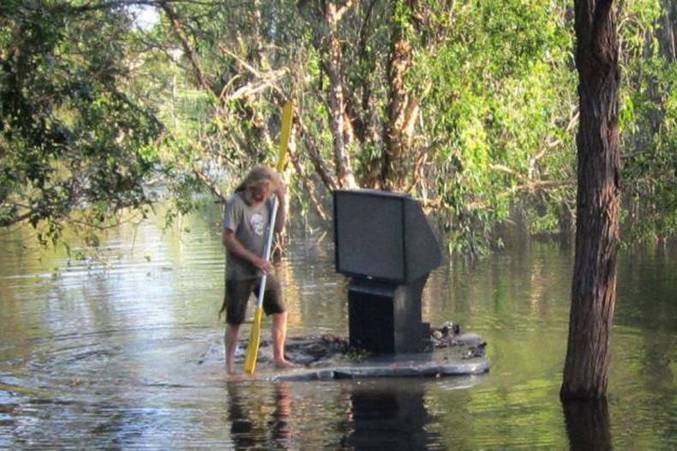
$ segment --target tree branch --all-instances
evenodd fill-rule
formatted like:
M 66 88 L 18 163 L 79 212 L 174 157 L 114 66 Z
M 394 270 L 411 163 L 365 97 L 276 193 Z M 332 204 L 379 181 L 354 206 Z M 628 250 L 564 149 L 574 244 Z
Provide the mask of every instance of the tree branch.
M 310 159 L 316 171 L 327 188 L 332 191 L 336 189 L 337 185 L 336 181 L 331 176 L 322 158 L 318 149 L 307 130 L 300 117 L 296 118 L 301 131 L 301 135 L 306 146 L 309 152 Z
M 166 0 L 163 2 L 160 0 L 113 0 L 100 3 L 92 2 L 79 6 L 68 6 L 67 9 L 72 12 L 79 13 L 102 10 L 133 6 L 145 6 L 160 7 L 160 3 L 171 3 L 178 4 L 182 3 L 206 6 L 212 6 L 217 5 L 221 2 L 213 1 L 187 0 Z M 238 6 L 243 6 L 247 3 L 244 3 Z
M 12 218 L 8 221 L 4 221 L 0 222 L 0 227 L 9 227 L 13 225 L 17 224 L 26 220 L 32 215 L 32 211 L 29 211 L 19 216 Z
M 303 186 L 306 193 L 308 194 L 310 201 L 319 217 L 324 221 L 327 221 L 328 217 L 317 197 L 314 189 L 311 185 L 309 178 L 305 175 L 295 152 L 289 147 L 288 153 L 293 166 Z
M 225 203 L 226 197 L 214 182 L 214 181 L 197 169 L 193 167 L 192 171 L 195 176 L 199 180 L 218 198 Z
M 199 84 L 204 90 L 213 94 L 213 89 L 211 85 L 205 77 L 201 69 L 197 60 L 197 55 L 194 49 L 189 43 L 184 31 L 184 27 L 177 14 L 171 7 L 169 0 L 161 0 L 159 6 L 166 14 L 170 20 L 175 34 L 180 41 L 184 51 L 189 60 Z

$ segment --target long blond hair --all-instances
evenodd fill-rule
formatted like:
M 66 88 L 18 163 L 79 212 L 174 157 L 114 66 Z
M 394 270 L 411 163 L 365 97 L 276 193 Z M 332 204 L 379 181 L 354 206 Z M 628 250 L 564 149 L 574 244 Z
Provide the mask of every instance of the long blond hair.
M 256 166 L 251 170 L 235 190 L 235 192 L 240 192 L 244 191 L 249 187 L 258 185 L 264 182 L 270 182 L 273 189 L 278 189 L 281 183 L 279 174 L 272 169 L 264 166 Z

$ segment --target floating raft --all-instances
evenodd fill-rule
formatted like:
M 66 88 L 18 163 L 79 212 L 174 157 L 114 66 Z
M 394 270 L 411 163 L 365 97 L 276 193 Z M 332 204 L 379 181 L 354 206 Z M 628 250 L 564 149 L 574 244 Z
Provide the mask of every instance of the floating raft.
M 264 374 L 265 378 L 274 381 L 317 381 L 370 378 L 409 377 L 434 378 L 454 376 L 471 376 L 483 374 L 489 371 L 489 364 L 485 356 L 486 343 L 477 335 L 455 333 L 450 330 L 438 330 L 430 336 L 429 351 L 412 354 L 400 354 L 385 356 L 376 356 L 357 353 L 349 348 L 347 339 L 331 335 L 309 337 L 289 338 L 287 342 L 286 353 L 291 361 L 296 362 L 301 367 L 289 371 Z M 271 360 L 269 343 L 263 342 L 258 362 L 264 363 Z
M 401 361 L 388 364 L 375 362 L 361 364 L 357 366 L 348 366 L 295 370 L 291 372 L 274 375 L 269 379 L 276 382 L 289 381 L 317 381 L 351 379 L 370 378 L 405 377 L 412 377 L 433 378 L 451 376 L 465 376 L 482 374 L 489 371 L 489 365 L 485 358 L 476 358 L 471 361 L 456 363 L 447 363 L 431 361 L 423 362 L 417 360 Z

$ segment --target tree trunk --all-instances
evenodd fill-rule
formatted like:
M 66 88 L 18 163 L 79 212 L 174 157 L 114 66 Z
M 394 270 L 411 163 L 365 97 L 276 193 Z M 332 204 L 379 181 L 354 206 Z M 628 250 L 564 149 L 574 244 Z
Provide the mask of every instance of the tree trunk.
M 304 193 L 308 196 L 308 200 L 318 216 L 323 222 L 327 222 L 329 218 L 323 207 L 312 179 L 305 174 L 298 157 L 295 146 L 293 149 L 288 149 L 288 156 L 303 187 Z
M 618 94 L 620 80 L 618 62 L 618 42 L 611 0 L 575 0 L 575 29 L 577 38 L 576 65 L 579 73 L 580 123 L 577 136 L 578 158 L 578 180 L 576 245 L 568 346 L 560 395 L 563 400 L 580 399 L 598 399 L 606 396 L 609 358 L 609 337 L 614 310 L 616 279 L 616 255 L 619 231 L 620 175 L 618 112 L 619 107 Z
M 345 130 L 344 119 L 345 107 L 344 102 L 343 83 L 341 74 L 342 52 L 337 30 L 339 21 L 344 12 L 351 6 L 350 2 L 340 8 L 330 1 L 326 6 L 325 19 L 329 29 L 329 47 L 328 51 L 329 57 L 327 68 L 330 81 L 329 103 L 330 107 L 331 125 L 333 137 L 333 149 L 337 181 L 340 188 L 353 188 L 357 186 L 355 181 L 345 143 L 344 134 Z
M 668 0 L 662 0 L 663 16 L 663 26 L 660 28 L 659 35 L 661 42 L 661 47 L 668 61 L 675 61 L 677 53 L 677 40 L 675 35 L 676 21 L 677 7 L 674 1 Z
M 334 190 L 338 188 L 337 183 L 332 177 L 329 170 L 326 166 L 324 161 L 318 148 L 314 141 L 312 134 L 308 131 L 300 115 L 295 119 L 299 125 L 300 134 L 308 153 L 309 158 L 314 167 L 316 172 L 328 190 Z
M 385 147 L 384 159 L 382 169 L 382 185 L 389 190 L 403 190 L 407 183 L 407 178 L 410 174 L 412 169 L 412 159 L 409 153 L 415 122 L 419 109 L 418 104 L 415 99 L 410 96 L 405 85 L 405 77 L 412 63 L 412 47 L 406 39 L 402 24 L 396 18 L 393 32 L 391 52 L 388 63 L 389 96 L 387 114 L 388 112 L 388 122 L 386 126 L 384 139 Z M 415 0 L 408 0 L 402 7 L 412 13 L 415 6 Z
M 575 232 L 574 227 L 574 220 L 573 213 L 566 201 L 562 200 L 559 206 L 558 220 L 559 236 L 559 240 L 560 244 L 569 247 Z

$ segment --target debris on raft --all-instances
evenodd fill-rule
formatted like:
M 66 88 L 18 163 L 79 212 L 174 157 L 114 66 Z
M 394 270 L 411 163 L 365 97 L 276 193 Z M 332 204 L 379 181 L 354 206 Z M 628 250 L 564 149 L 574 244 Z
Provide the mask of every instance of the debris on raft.
M 329 334 L 325 334 L 317 336 L 288 337 L 285 348 L 285 354 L 288 360 L 302 366 L 310 368 L 341 364 L 353 365 L 367 363 L 377 357 L 359 349 L 351 348 L 347 338 Z M 487 343 L 477 334 L 462 333 L 460 325 L 447 321 L 441 327 L 435 328 L 431 327 L 427 339 L 426 348 L 428 352 L 420 353 L 424 355 L 434 354 L 438 350 L 448 350 L 440 358 L 446 361 L 459 361 L 485 357 Z M 263 340 L 260 344 L 258 361 L 263 364 L 272 362 L 272 347 L 269 340 Z M 248 343 L 244 339 L 240 344 L 239 351 L 236 355 L 236 363 L 243 362 Z
M 350 348 L 348 340 L 349 339 L 330 334 L 326 334 L 319 336 L 293 337 L 288 337 L 285 348 L 285 357 L 292 362 L 300 365 L 309 366 L 313 366 L 327 362 L 338 357 L 344 357 L 352 360 L 359 361 L 366 357 L 366 353 Z M 272 361 L 271 347 L 269 340 L 265 340 L 260 343 L 258 362 L 267 362 Z M 244 361 L 244 352 L 241 352 L 236 355 L 236 362 Z M 248 343 L 245 341 L 242 345 L 243 350 L 247 348 Z
M 475 334 L 462 333 L 460 326 L 451 322 L 445 322 L 440 328 L 430 328 L 426 344 L 427 352 L 385 355 L 371 355 L 351 349 L 347 339 L 331 335 L 288 340 L 287 351 L 291 360 L 306 367 L 272 375 L 268 378 L 273 381 L 320 381 L 350 379 L 405 377 L 436 378 L 454 376 L 476 376 L 489 372 L 489 365 L 485 355 L 487 343 Z
M 289 338 L 285 347 L 285 352 L 289 360 L 298 364 L 309 366 L 325 361 L 337 356 L 344 356 L 349 355 L 351 350 L 347 339 L 342 337 L 329 334 L 325 334 L 320 336 L 313 336 L 297 339 Z
M 434 348 L 447 348 L 452 347 L 465 348 L 462 353 L 462 358 L 485 357 L 487 343 L 480 338 L 477 334 L 462 334 L 460 325 L 447 321 L 439 328 L 431 328 L 430 333 L 430 339 Z

